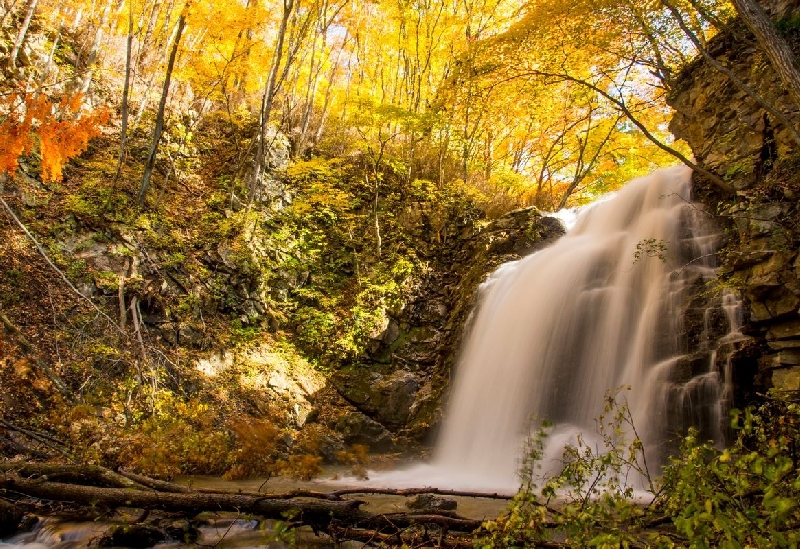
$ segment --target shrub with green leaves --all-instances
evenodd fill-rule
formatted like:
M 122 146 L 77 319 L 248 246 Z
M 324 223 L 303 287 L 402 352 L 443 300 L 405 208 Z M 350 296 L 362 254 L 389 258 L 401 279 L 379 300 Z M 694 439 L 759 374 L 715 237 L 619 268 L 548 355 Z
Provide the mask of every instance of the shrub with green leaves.
M 664 475 L 662 510 L 673 518 L 677 532 L 686 538 L 688 546 L 694 548 L 797 547 L 800 540 L 800 403 L 772 398 L 759 407 L 732 413 L 732 426 L 737 436 L 728 448 L 720 450 L 708 442 L 699 441 L 694 430 L 685 438 L 679 456 L 673 458 Z
M 713 548 L 736 549 L 750 548 L 797 547 L 800 541 L 800 404 L 771 394 L 761 406 L 732 413 L 733 441 L 724 449 L 698 439 L 697 431 L 692 430 L 685 436 L 679 452 L 655 479 L 647 467 L 643 446 L 626 405 L 617 392 L 608 396 L 604 413 L 598 420 L 599 445 L 587 443 L 580 437 L 563 451 L 563 469 L 552 477 L 539 478 L 548 425 L 543 425 L 529 441 L 527 455 L 521 472 L 522 486 L 504 515 L 495 520 L 484 523 L 484 535 L 475 542 L 478 547 L 529 547 L 558 541 L 568 547 L 650 547 L 708 549 Z M 643 503 L 627 482 L 633 475 L 645 480 L 651 500 Z

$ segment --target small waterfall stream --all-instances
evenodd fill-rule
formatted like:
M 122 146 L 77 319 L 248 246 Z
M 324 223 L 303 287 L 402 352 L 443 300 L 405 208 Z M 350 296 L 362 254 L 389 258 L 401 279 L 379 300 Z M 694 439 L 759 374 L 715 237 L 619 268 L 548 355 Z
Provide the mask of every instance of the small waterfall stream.
M 457 487 L 463 489 L 514 491 L 520 485 L 517 476 L 521 450 L 532 416 L 556 424 L 547 441 L 546 455 L 558 460 L 564 447 L 579 431 L 586 440 L 595 432 L 595 419 L 602 412 L 606 393 L 624 385 L 632 387 L 625 395 L 639 434 L 656 461 L 663 457 L 665 442 L 673 431 L 695 423 L 707 434 L 718 439 L 725 406 L 725 372 L 718 372 L 709 340 L 702 342 L 707 352 L 688 358 L 683 319 L 689 290 L 701 288 L 715 275 L 713 255 L 719 239 L 707 223 L 708 217 L 690 202 L 690 170 L 677 166 L 628 183 L 615 197 L 582 210 L 570 232 L 550 247 L 497 270 L 484 284 L 476 314 L 456 368 L 451 394 L 432 464 L 381 477 L 379 482 Z M 737 303 L 727 295 L 728 324 L 735 340 Z

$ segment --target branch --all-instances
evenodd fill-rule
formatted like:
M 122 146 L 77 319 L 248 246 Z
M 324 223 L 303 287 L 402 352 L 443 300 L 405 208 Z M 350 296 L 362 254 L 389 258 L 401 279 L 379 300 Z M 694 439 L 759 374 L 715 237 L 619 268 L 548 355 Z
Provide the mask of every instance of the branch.
M 120 474 L 101 466 L 51 463 L 16 462 L 0 462 L 0 472 L 7 473 L 13 473 L 20 476 L 29 477 L 42 477 L 42 480 L 51 481 L 56 480 L 66 482 L 94 483 L 102 486 L 140 490 L 148 489 L 143 483 L 136 482 Z M 1 419 L 0 423 L 6 424 Z
M 634 114 L 628 107 L 623 100 L 615 97 L 595 84 L 568 74 L 552 73 L 534 69 L 530 69 L 526 72 L 533 76 L 562 79 L 588 88 L 604 97 L 623 113 L 643 134 L 649 140 L 660 149 L 671 155 L 696 172 L 704 176 L 722 191 L 729 195 L 735 194 L 735 188 L 727 183 L 719 176 L 693 162 L 678 151 L 665 144 L 652 134 L 647 128 Z
M 351 523 L 374 517 L 358 508 L 364 502 L 356 500 L 333 502 L 282 500 L 230 493 L 226 494 L 188 493 L 166 493 L 149 490 L 140 490 L 124 488 L 102 488 L 42 480 L 30 480 L 9 474 L 0 477 L 0 488 L 13 491 L 42 499 L 57 501 L 68 501 L 89 506 L 103 505 L 111 507 L 129 507 L 195 513 L 206 510 L 242 512 L 285 521 L 285 513 L 299 512 L 297 522 L 317 527 L 327 527 L 331 520 L 336 520 Z
M 364 494 L 377 494 L 406 496 L 424 494 L 446 495 L 451 496 L 509 500 L 513 499 L 513 496 L 502 494 L 451 490 L 427 487 L 423 488 L 398 489 L 378 488 L 354 488 L 338 490 L 330 493 L 329 495 L 339 497 L 343 495 Z
M 749 86 L 739 78 L 729 69 L 723 65 L 710 55 L 707 50 L 700 42 L 696 35 L 689 29 L 679 11 L 667 0 L 661 0 L 664 5 L 670 10 L 679 26 L 701 54 L 707 63 L 716 70 L 727 76 L 734 85 L 754 100 L 784 125 L 790 132 L 796 143 L 800 146 L 800 133 L 788 118 L 775 107 L 767 102 L 756 90 Z
M 17 326 L 12 323 L 4 313 L 0 310 L 0 322 L 12 336 L 14 336 L 18 343 L 26 353 L 31 354 L 37 367 L 44 373 L 62 395 L 68 400 L 72 401 L 72 393 L 60 377 L 52 368 L 37 357 L 36 357 L 33 345 L 26 339 Z
M 80 298 L 85 301 L 97 312 L 115 326 L 120 333 L 124 334 L 126 333 L 120 330 L 115 321 L 93 303 L 90 299 L 85 296 L 77 289 L 63 272 L 54 264 L 45 251 L 43 247 L 16 215 L 6 201 L 0 196 L 0 202 L 4 207 L 7 212 L 15 222 L 33 243 L 41 255 L 52 269 L 57 272 L 70 289 Z

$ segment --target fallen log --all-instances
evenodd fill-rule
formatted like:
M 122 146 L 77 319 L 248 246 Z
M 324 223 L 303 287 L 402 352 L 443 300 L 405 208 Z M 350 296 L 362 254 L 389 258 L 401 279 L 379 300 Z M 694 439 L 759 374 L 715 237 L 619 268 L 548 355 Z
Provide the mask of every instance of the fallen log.
M 68 501 L 84 505 L 100 505 L 113 508 L 120 507 L 151 509 L 197 514 L 206 511 L 229 511 L 253 514 L 266 518 L 282 520 L 288 515 L 296 515 L 293 520 L 316 529 L 325 529 L 332 519 L 349 523 L 357 523 L 372 516 L 358 509 L 363 502 L 359 500 L 339 501 L 303 501 L 281 500 L 237 494 L 181 493 L 168 493 L 149 490 L 87 486 L 42 480 L 28 480 L 15 475 L 0 476 L 0 489 L 41 499 L 56 501 Z
M 64 482 L 72 484 L 91 485 L 106 487 L 141 489 L 147 489 L 147 486 L 126 477 L 107 468 L 93 465 L 65 464 L 42 462 L 0 462 L 0 473 L 12 473 L 21 477 L 45 477 L 45 480 L 56 482 Z
M 459 497 L 467 497 L 506 500 L 511 500 L 514 496 L 505 494 L 454 490 L 442 489 L 431 487 L 420 488 L 398 489 L 376 488 L 363 487 L 361 488 L 352 488 L 337 490 L 330 493 L 329 496 L 337 496 L 359 494 L 371 494 L 392 495 L 405 496 L 425 494 L 443 495 Z
M 41 503 L 68 502 L 71 509 L 78 507 L 97 509 L 131 508 L 178 513 L 190 517 L 206 512 L 228 511 L 268 519 L 281 520 L 292 527 L 309 526 L 315 533 L 324 532 L 338 540 L 349 539 L 347 532 L 358 533 L 357 537 L 364 541 L 371 536 L 374 541 L 385 540 L 387 536 L 414 538 L 431 530 L 441 545 L 464 545 L 456 538 L 465 538 L 481 526 L 481 521 L 460 516 L 453 512 L 417 511 L 382 514 L 361 510 L 362 500 L 342 498 L 342 492 L 331 494 L 309 491 L 273 495 L 229 492 L 194 489 L 127 473 L 123 475 L 101 467 L 36 463 L 0 463 L 0 497 L 28 501 L 32 498 Z M 366 489 L 366 493 L 384 493 L 402 495 L 431 492 L 440 493 L 435 489 L 393 490 Z

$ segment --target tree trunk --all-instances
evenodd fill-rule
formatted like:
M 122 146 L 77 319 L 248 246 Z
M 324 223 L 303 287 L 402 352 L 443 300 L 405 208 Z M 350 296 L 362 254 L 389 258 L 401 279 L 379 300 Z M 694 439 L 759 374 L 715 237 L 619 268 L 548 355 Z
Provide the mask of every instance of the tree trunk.
M 16 61 L 20 50 L 24 42 L 33 16 L 38 2 L 38 0 L 29 0 L 28 7 L 24 20 L 21 26 L 9 57 L 12 68 L 16 69 Z
M 166 493 L 149 490 L 141 490 L 122 488 L 105 488 L 39 480 L 32 480 L 11 476 L 0 477 L 0 488 L 43 499 L 59 501 L 70 501 L 86 505 L 105 505 L 111 507 L 128 507 L 187 512 L 194 514 L 204 511 L 231 511 L 254 514 L 268 518 L 285 520 L 285 513 L 300 511 L 298 518 L 302 523 L 324 528 L 333 520 L 356 522 L 372 517 L 358 508 L 363 502 L 358 500 L 342 501 L 300 501 L 272 499 L 267 496 L 257 496 L 231 493 L 223 494 L 193 492 L 189 493 Z
M 93 74 L 93 66 L 97 61 L 99 51 L 104 29 L 108 21 L 111 10 L 113 0 L 109 0 L 105 6 L 102 13 L 101 19 L 98 25 L 91 45 L 86 63 L 85 71 L 81 85 L 79 89 L 81 93 L 86 93 L 90 87 Z
M 248 202 L 252 201 L 261 176 L 265 168 L 264 157 L 266 146 L 266 137 L 277 84 L 278 74 L 283 55 L 283 48 L 289 19 L 294 8 L 295 0 L 284 0 L 282 17 L 276 42 L 276 47 L 266 87 L 262 99 L 256 156 L 255 167 L 249 195 Z
M 741 18 L 755 36 L 760 46 L 764 51 L 794 102 L 796 106 L 800 107 L 800 70 L 795 56 L 788 44 L 779 35 L 775 27 L 762 7 L 756 0 L 733 0 L 734 5 Z
M 132 3 L 129 3 L 128 26 L 128 33 L 126 47 L 126 61 L 123 91 L 121 103 L 121 119 L 120 142 L 120 147 L 117 165 L 112 185 L 112 188 L 116 186 L 120 174 L 126 146 L 129 111 L 129 102 L 130 82 L 132 55 L 132 49 L 134 34 L 134 29 L 133 10 Z
M 72 511 L 77 507 L 97 508 L 120 507 L 170 511 L 195 515 L 204 511 L 229 511 L 285 521 L 287 514 L 292 514 L 291 527 L 308 525 L 317 530 L 335 530 L 342 534 L 340 539 L 348 539 L 349 528 L 370 529 L 377 533 L 399 534 L 411 526 L 438 526 L 444 531 L 455 531 L 469 534 L 481 526 L 481 520 L 467 518 L 448 511 L 425 510 L 382 514 L 374 514 L 359 509 L 365 501 L 344 499 L 340 496 L 360 494 L 362 490 L 352 489 L 329 493 L 301 491 L 284 494 L 238 493 L 215 490 L 193 489 L 147 478 L 140 475 L 119 474 L 101 467 L 42 463 L 0 462 L 0 489 L 17 497 L 31 497 L 39 500 L 70 501 Z M 509 498 L 495 494 L 448 491 L 442 491 L 432 488 L 401 490 L 386 490 L 367 487 L 362 493 L 389 494 L 401 496 L 434 493 L 466 497 Z
M 170 83 L 175 61 L 181 38 L 185 25 L 185 18 L 191 3 L 187 2 L 177 22 L 177 33 L 170 52 L 162 93 L 158 109 L 151 147 L 146 164 L 142 182 L 138 197 L 138 202 L 140 206 L 144 206 L 146 192 L 149 185 L 164 124 L 164 115 L 169 89 Z

